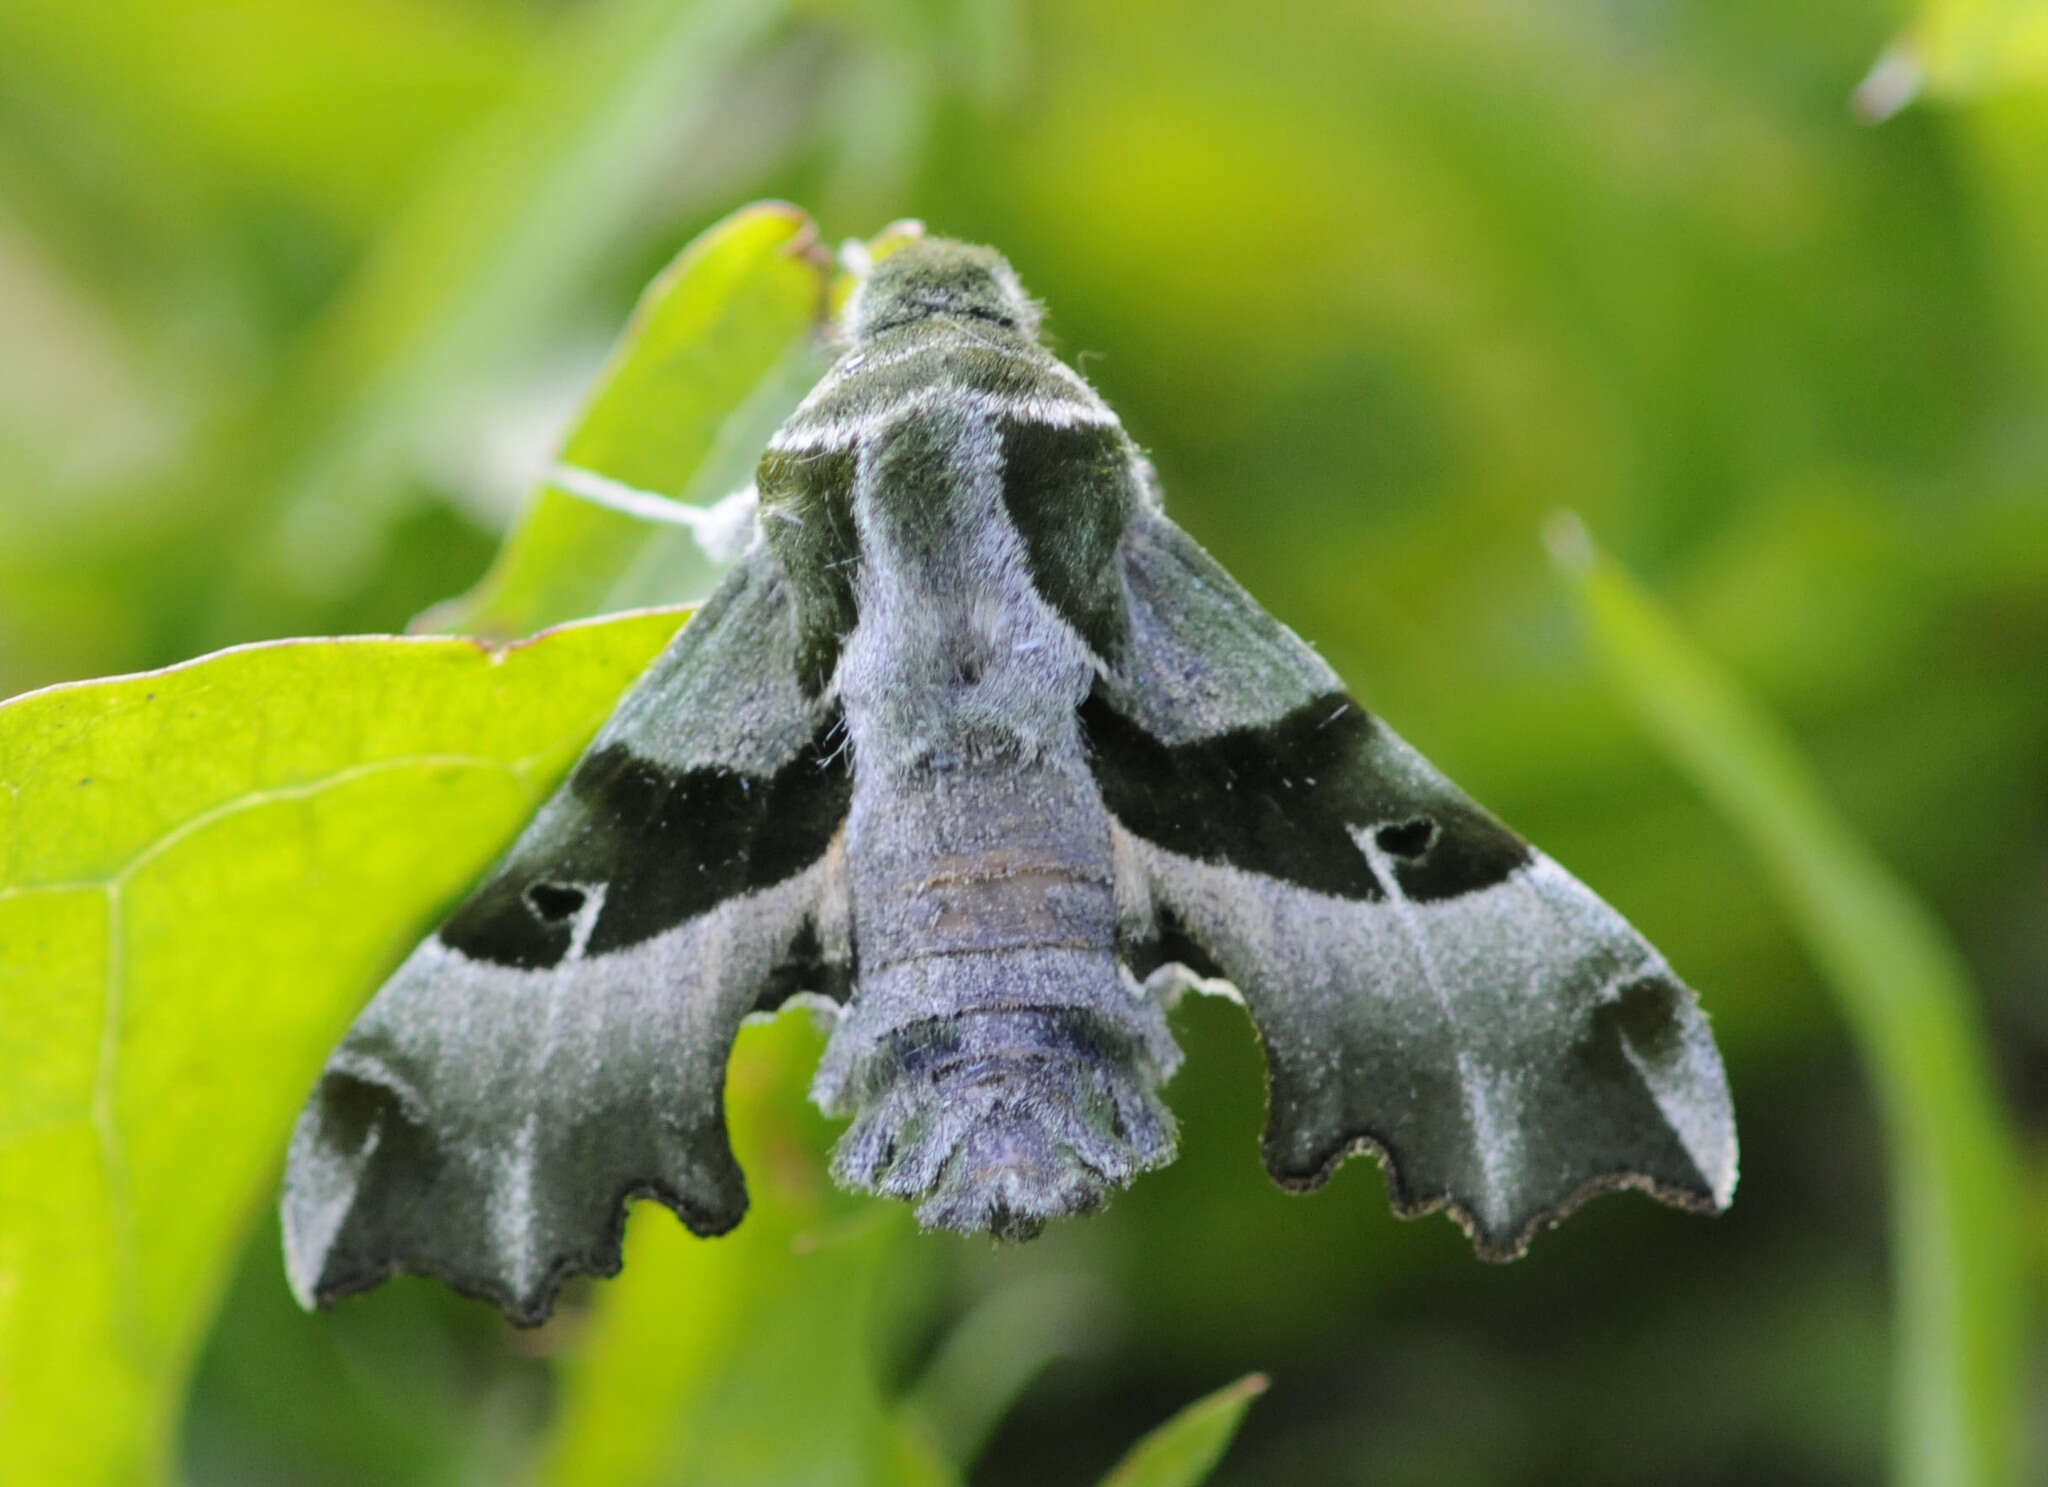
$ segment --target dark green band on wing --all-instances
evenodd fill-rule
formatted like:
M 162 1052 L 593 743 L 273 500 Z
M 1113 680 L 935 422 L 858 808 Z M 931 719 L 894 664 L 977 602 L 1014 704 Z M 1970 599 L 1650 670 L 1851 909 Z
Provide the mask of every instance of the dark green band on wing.
M 892 409 L 899 413 L 929 400 L 935 387 L 953 389 L 977 398 L 1079 405 L 1072 379 L 1058 370 L 1051 357 L 1022 339 L 993 338 L 958 321 L 927 317 L 890 328 L 875 338 L 862 365 L 815 391 L 805 408 L 791 418 L 782 431 L 795 442 L 816 438 L 819 430 L 849 423 L 879 423 Z
M 1003 494 L 1008 515 L 1022 537 L 1036 591 L 1080 634 L 1099 657 L 1119 659 L 1128 639 L 1128 618 L 1118 563 L 1119 543 L 1138 502 L 1122 429 L 1110 424 L 1057 424 L 1006 417 L 997 422 L 1003 457 Z
M 650 762 L 616 743 L 585 756 L 567 786 L 591 823 L 575 841 L 548 845 L 544 874 L 516 857 L 502 866 L 441 929 L 441 941 L 473 959 L 532 970 L 554 966 L 567 954 L 587 891 L 603 884 L 604 903 L 585 950 L 591 955 L 622 949 L 656 936 L 736 895 L 782 882 L 820 859 L 846 815 L 852 786 L 835 714 L 791 761 L 767 779 L 716 769 L 679 771 Z
M 1133 834 L 1179 855 L 1225 864 L 1334 896 L 1364 900 L 1383 898 L 1386 890 L 1352 832 L 1369 831 L 1390 860 L 1402 896 L 1418 902 L 1448 899 L 1497 884 L 1530 859 L 1528 845 L 1446 784 L 1435 790 L 1389 767 L 1386 755 L 1401 748 L 1360 705 L 1340 693 L 1317 698 L 1265 726 L 1232 730 L 1192 742 L 1168 746 L 1118 711 L 1099 685 L 1079 711 L 1094 775 L 1110 812 Z
M 1168 746 L 1117 712 L 1096 689 L 1079 710 L 1096 782 L 1111 813 L 1133 834 L 1177 854 L 1257 872 L 1337 897 L 1382 899 L 1386 892 L 1336 810 L 1331 788 L 1374 725 L 1361 708 L 1337 709 L 1340 699 L 1320 699 L 1266 728 L 1234 730 L 1192 743 Z
M 854 586 L 860 552 L 852 512 L 852 492 L 857 470 L 857 453 L 852 447 L 795 451 L 770 451 L 760 463 L 755 480 L 765 538 L 784 565 L 794 606 L 797 677 L 807 694 L 817 697 L 831 681 L 844 639 L 858 620 Z

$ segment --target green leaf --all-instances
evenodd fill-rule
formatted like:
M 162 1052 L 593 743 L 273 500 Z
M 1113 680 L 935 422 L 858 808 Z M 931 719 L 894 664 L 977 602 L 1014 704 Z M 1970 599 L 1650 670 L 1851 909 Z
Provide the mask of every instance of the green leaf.
M 253 1208 L 265 1199 L 283 1140 L 325 1054 L 367 995 L 427 924 L 502 848 L 679 623 L 673 610 L 568 627 L 503 650 L 464 640 L 374 637 L 245 646 L 160 672 L 48 689 L 0 704 L 0 1068 L 0 1392 L 0 1481 L 122 1483 L 163 1478 L 181 1383 Z
M 1100 1487 L 1191 1487 L 1207 1479 L 1231 1443 L 1251 1402 L 1266 1390 L 1269 1382 L 1263 1374 L 1250 1374 L 1194 1402 L 1139 1440 L 1104 1480 Z
M 607 487 L 654 508 L 671 501 L 700 509 L 748 486 L 762 446 L 825 368 L 818 337 L 830 281 L 830 259 L 816 248 L 816 227 L 801 210 L 765 202 L 736 212 L 692 242 L 646 290 L 561 453 L 557 470 L 536 494 L 477 590 L 422 617 L 421 626 L 503 637 L 528 633 L 544 625 L 608 610 L 703 598 L 720 568 L 687 527 L 653 521 L 603 502 Z
M 1552 550 L 1568 573 L 1602 659 L 1666 752 L 1748 843 L 1836 995 L 1868 1067 L 1889 1136 L 1897 1307 L 1893 1386 L 1896 1480 L 1915 1486 L 1993 1487 L 2013 1480 L 2026 1320 L 2032 1300 L 2022 1283 L 2021 1167 L 1989 1073 L 1975 995 L 1960 955 L 1934 917 L 1836 814 L 1807 764 L 1777 722 L 1702 655 L 1618 566 L 1597 554 L 1575 520 L 1565 517 L 1552 530 Z
M 1096 1287 L 1071 1274 L 1029 1275 L 982 1299 L 955 1325 L 896 1409 L 903 1429 L 926 1442 L 937 1457 L 963 1470 L 973 1463 L 1009 1408 L 1044 1367 L 1056 1358 L 1072 1355 L 1096 1328 L 1106 1300 Z

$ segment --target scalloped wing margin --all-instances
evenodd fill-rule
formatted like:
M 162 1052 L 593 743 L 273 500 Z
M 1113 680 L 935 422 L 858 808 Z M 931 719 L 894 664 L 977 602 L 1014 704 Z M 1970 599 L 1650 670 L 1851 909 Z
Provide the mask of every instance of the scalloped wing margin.
M 842 991 L 847 957 L 835 843 L 851 790 L 834 712 L 797 688 L 788 598 L 778 564 L 757 547 L 635 686 L 566 782 L 459 910 L 397 969 L 332 1056 L 293 1134 L 281 1198 L 288 1275 L 302 1304 L 324 1305 L 402 1272 L 432 1275 L 530 1325 L 545 1319 L 567 1276 L 617 1273 L 627 1199 L 651 1196 L 705 1236 L 732 1229 L 746 1210 L 745 1184 L 728 1144 L 722 1110 L 725 1064 L 741 1020 L 797 990 Z
M 1353 1151 L 1380 1155 L 1396 1209 L 1405 1215 L 1448 1209 L 1487 1259 L 1514 1258 L 1535 1232 L 1598 1191 L 1633 1186 L 1679 1206 L 1716 1212 L 1732 1199 L 1737 1161 L 1732 1106 L 1721 1062 L 1696 999 L 1649 944 L 1593 893 L 1486 813 L 1348 696 L 1327 666 L 1161 515 L 1147 515 L 1133 532 L 1124 561 L 1133 614 L 1133 651 L 1082 709 L 1093 769 L 1120 831 L 1127 876 L 1127 952 L 1139 970 L 1170 960 L 1235 983 L 1263 1037 L 1271 1079 L 1265 1162 L 1283 1187 L 1312 1189 Z

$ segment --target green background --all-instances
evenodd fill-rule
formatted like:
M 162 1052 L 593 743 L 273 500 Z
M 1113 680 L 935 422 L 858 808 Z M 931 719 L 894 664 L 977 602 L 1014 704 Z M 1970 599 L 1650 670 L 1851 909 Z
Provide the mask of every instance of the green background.
M 803 202 L 834 242 L 905 215 L 1002 248 L 1047 307 L 1051 343 L 1094 381 L 1158 464 L 1172 513 L 1435 762 L 1631 916 L 1702 993 L 1730 1064 L 1746 1160 L 1735 1209 L 1713 1222 L 1605 1198 L 1509 1268 L 1482 1267 L 1443 1220 L 1395 1224 L 1370 1162 L 1300 1200 L 1271 1188 L 1255 1158 L 1263 1095 L 1256 1044 L 1235 1008 L 1205 1001 L 1180 1013 L 1182 1158 L 1094 1217 L 1018 1250 L 890 1233 L 877 1263 L 871 1346 L 842 1357 L 844 1277 L 812 1278 L 744 1316 L 760 1338 L 719 1385 L 769 1434 L 817 1423 L 822 1370 L 871 1367 L 892 1397 L 962 1337 L 959 1365 L 1036 1374 L 978 1458 L 976 1483 L 1089 1481 L 1174 1407 L 1250 1369 L 1271 1375 L 1217 1482 L 1861 1484 L 1894 1473 L 1892 1174 L 1877 1100 L 1838 1005 L 1795 934 L 1801 908 L 1637 721 L 1542 546 L 1545 517 L 1570 507 L 1711 657 L 1784 723 L 1839 813 L 1947 927 L 1979 996 L 1994 1098 L 2022 1135 L 2023 1480 L 2048 1461 L 2038 1306 L 2048 1255 L 2048 113 L 2034 6 L 1725 3 L 1081 3 L 428 0 L 0 0 L 0 695 L 278 636 L 392 630 L 478 578 L 643 284 L 704 225 L 758 196 Z M 312 1320 L 284 1294 L 272 1222 L 259 1211 L 184 1405 L 178 1457 L 194 1482 L 499 1482 L 562 1444 L 548 1425 L 588 1391 L 591 1329 L 512 1335 L 487 1310 L 409 1282 Z M 1916 39 L 1926 96 L 1874 127 L 1851 109 L 1857 85 L 1902 33 Z M 705 1321 L 686 1296 L 635 1344 L 652 1359 Z M 694 1479 L 783 1478 L 727 1439 Z M 691 1467 L 651 1449 L 627 1480 L 692 1480 Z

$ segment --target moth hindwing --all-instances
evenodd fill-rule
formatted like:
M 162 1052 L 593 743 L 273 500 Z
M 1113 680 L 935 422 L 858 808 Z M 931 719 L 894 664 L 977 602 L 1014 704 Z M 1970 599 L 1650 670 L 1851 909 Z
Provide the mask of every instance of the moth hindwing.
M 404 1270 L 437 1275 L 534 1323 L 570 1273 L 616 1271 L 626 1199 L 653 1196 L 705 1235 L 739 1222 L 746 1194 L 723 1129 L 723 1068 L 741 1020 L 806 990 L 837 1009 L 812 1096 L 849 1121 L 833 1165 L 843 1183 L 912 1201 L 926 1226 L 1024 1239 L 1173 1158 L 1174 1121 L 1157 1093 L 1179 1062 L 1164 1002 L 1191 978 L 1233 982 L 1262 1034 L 1272 1076 L 1264 1160 L 1283 1186 L 1314 1187 L 1350 1152 L 1374 1151 L 1403 1214 L 1447 1208 L 1489 1258 L 1506 1258 L 1589 1193 L 1629 1185 L 1689 1208 L 1725 1207 L 1736 1179 L 1735 1136 L 1726 1079 L 1695 997 L 1615 911 L 1466 797 L 1346 694 L 1338 677 L 1162 514 L 1144 461 L 1092 388 L 1038 345 L 1036 309 L 993 251 L 918 238 L 875 265 L 847 310 L 845 353 L 775 436 L 759 465 L 756 536 L 717 592 L 628 696 L 564 784 L 467 902 L 396 971 L 332 1057 L 294 1133 L 283 1196 L 288 1268 L 301 1300 L 320 1304 Z

